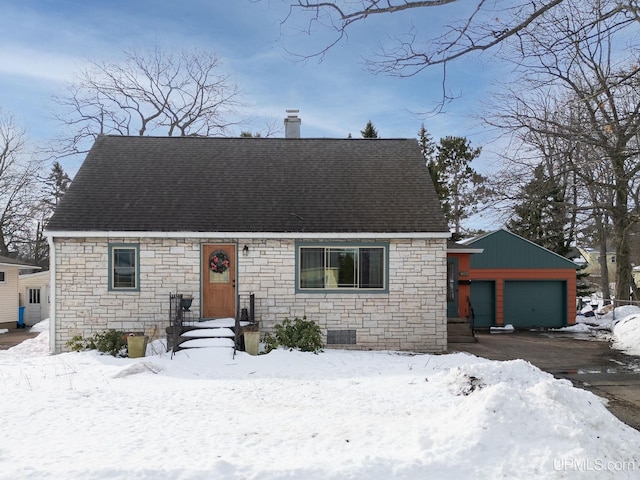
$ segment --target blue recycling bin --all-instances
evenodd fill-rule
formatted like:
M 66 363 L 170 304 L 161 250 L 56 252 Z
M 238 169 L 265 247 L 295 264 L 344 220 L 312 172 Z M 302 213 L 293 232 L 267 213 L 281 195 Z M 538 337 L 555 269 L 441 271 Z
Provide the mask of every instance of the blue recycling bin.
M 17 328 L 25 328 L 24 319 L 24 312 L 25 308 L 24 306 L 20 306 L 19 309 L 19 314 L 17 324 Z

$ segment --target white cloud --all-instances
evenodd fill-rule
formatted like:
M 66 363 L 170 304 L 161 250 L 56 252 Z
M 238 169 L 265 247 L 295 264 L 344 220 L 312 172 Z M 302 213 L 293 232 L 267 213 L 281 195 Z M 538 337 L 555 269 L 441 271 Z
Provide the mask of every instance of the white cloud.
M 24 77 L 58 83 L 72 80 L 74 73 L 85 60 L 73 56 L 56 53 L 47 52 L 17 45 L 8 45 L 0 51 L 0 74 Z

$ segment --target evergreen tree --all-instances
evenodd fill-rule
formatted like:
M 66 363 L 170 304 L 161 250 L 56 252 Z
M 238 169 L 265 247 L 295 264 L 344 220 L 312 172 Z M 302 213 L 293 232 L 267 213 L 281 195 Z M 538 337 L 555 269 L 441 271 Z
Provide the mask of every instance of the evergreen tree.
M 534 170 L 533 177 L 530 182 L 523 186 L 517 203 L 513 208 L 514 217 L 507 224 L 507 228 L 513 232 L 529 240 L 562 256 L 566 256 L 570 250 L 570 239 L 565 239 L 565 228 L 569 220 L 567 206 L 564 196 L 564 190 L 556 179 L 547 175 L 543 165 L 539 164 Z
M 376 129 L 372 123 L 370 119 L 366 125 L 363 131 L 362 129 L 361 132 L 362 138 L 378 138 L 378 133 Z
M 431 135 L 430 135 L 425 127 L 423 122 L 418 133 L 419 143 L 423 155 L 428 164 L 434 160 L 434 156 L 436 151 L 436 145 Z
M 426 164 L 435 189 L 446 215 L 448 215 L 450 208 L 448 200 L 449 196 L 449 191 L 446 184 L 441 177 L 441 173 L 436 162 L 436 144 L 431 136 L 426 129 L 423 122 L 418 133 L 418 140 L 422 153 L 425 158 Z
M 585 264 L 577 268 L 576 273 L 576 294 L 577 298 L 587 297 L 593 294 L 596 290 L 596 288 L 590 279 L 590 274 L 585 271 L 588 266 L 589 265 Z
M 32 262 L 46 270 L 49 268 L 49 248 L 47 240 L 44 234 L 44 229 L 55 208 L 58 204 L 66 192 L 71 182 L 70 178 L 63 169 L 59 162 L 56 161 L 52 166 L 51 171 L 44 181 L 43 197 L 36 208 L 34 208 L 33 215 L 37 220 L 35 233 L 30 245 L 30 258 Z
M 566 257 L 572 252 L 571 243 L 573 239 L 566 229 L 570 221 L 570 213 L 564 189 L 558 179 L 547 174 L 543 164 L 539 164 L 534 170 L 533 177 L 522 189 L 518 199 L 518 203 L 513 207 L 514 216 L 506 225 L 509 230 L 537 244 L 562 256 Z M 576 270 L 576 294 L 578 298 L 591 295 L 595 290 L 584 265 Z
M 479 156 L 482 148 L 472 148 L 469 140 L 464 137 L 447 136 L 441 139 L 436 148 L 437 152 L 432 161 L 428 162 L 428 167 L 441 202 L 446 217 L 450 227 L 453 231 L 452 238 L 456 240 L 461 239 L 463 234 L 461 222 L 476 212 L 480 202 L 489 194 L 485 186 L 486 179 L 471 167 L 471 162 Z M 427 153 L 429 148 L 429 138 L 425 132 Z
M 51 171 L 45 181 L 45 193 L 47 196 L 42 201 L 51 208 L 55 208 L 67 190 L 71 182 L 70 178 L 63 169 L 59 162 L 55 161 L 52 166 Z

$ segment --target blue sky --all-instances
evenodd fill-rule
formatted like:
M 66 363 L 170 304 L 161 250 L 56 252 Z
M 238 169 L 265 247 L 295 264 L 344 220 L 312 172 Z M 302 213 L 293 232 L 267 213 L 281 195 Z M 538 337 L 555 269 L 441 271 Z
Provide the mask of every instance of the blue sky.
M 403 79 L 371 74 L 364 69 L 361 58 L 373 52 L 378 42 L 386 42 L 386 35 L 400 31 L 409 24 L 418 25 L 425 31 L 437 32 L 442 24 L 462 16 L 461 4 L 418 10 L 371 19 L 351 30 L 348 39 L 329 52 L 322 62 L 313 59 L 303 63 L 293 62 L 286 48 L 303 53 L 315 51 L 326 44 L 326 31 L 310 37 L 293 31 L 301 22 L 288 23 L 283 30 L 280 24 L 287 12 L 279 0 L 263 0 L 257 3 L 246 0 L 184 0 L 178 3 L 159 0 L 95 0 L 83 2 L 67 0 L 22 0 L 18 2 L 4 2 L 0 12 L 0 107 L 5 114 L 12 114 L 34 142 L 46 141 L 56 136 L 59 127 L 53 119 L 51 95 L 63 93 L 65 84 L 90 60 L 119 60 L 124 49 L 158 45 L 165 49 L 199 48 L 214 51 L 223 61 L 224 67 L 243 91 L 241 99 L 247 106 L 243 116 L 251 119 L 241 130 L 262 131 L 267 121 L 282 125 L 286 109 L 299 109 L 302 120 L 301 134 L 305 137 L 359 137 L 367 121 L 371 120 L 383 138 L 415 137 L 422 121 L 436 139 L 446 135 L 467 136 L 474 146 L 483 146 L 488 138 L 486 131 L 470 115 L 478 111 L 479 101 L 487 97 L 493 73 L 490 57 L 466 59 L 448 68 L 448 86 L 453 93 L 463 95 L 440 115 L 426 116 L 420 113 L 431 110 L 441 96 L 441 72 L 436 69 Z

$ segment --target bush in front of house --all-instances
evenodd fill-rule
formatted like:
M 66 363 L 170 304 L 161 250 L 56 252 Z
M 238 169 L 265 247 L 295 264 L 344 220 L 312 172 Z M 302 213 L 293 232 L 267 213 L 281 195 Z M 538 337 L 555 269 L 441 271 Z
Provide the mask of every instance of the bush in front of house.
M 291 350 L 296 349 L 305 352 L 311 352 L 316 353 L 322 350 L 323 347 L 321 330 L 315 322 L 307 320 L 305 315 L 302 319 L 296 317 L 293 323 L 287 318 L 280 324 L 276 324 L 272 333 L 267 333 L 264 338 L 265 352 L 267 353 L 274 349 L 281 347 L 288 348 Z
M 95 333 L 92 337 L 86 338 L 79 335 L 73 337 L 66 344 L 72 351 L 97 350 L 103 353 L 107 353 L 113 356 L 120 357 L 127 357 L 127 341 L 125 332 L 111 329 L 103 332 Z

